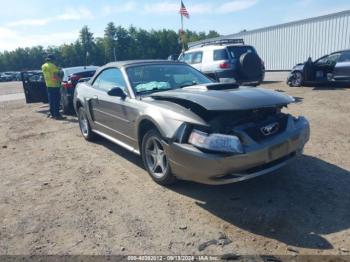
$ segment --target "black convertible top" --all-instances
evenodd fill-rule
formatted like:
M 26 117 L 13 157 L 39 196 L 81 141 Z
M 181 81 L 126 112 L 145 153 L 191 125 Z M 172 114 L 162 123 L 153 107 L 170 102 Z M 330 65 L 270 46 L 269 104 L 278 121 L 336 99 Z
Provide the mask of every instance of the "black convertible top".
M 103 68 L 110 67 L 115 67 L 119 68 L 137 65 L 150 64 L 157 64 L 161 63 L 170 64 L 186 64 L 181 62 L 175 61 L 164 60 L 158 59 L 150 59 L 148 60 L 132 60 L 113 62 L 109 63 L 104 66 L 103 67 Z

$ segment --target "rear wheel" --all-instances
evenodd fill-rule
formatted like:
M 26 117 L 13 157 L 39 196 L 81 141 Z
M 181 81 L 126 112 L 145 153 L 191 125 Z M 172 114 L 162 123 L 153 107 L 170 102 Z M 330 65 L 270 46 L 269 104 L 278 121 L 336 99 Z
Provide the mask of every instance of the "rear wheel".
M 290 86 L 293 87 L 300 87 L 302 85 L 303 81 L 303 76 L 301 72 L 293 72 L 292 75 L 291 79 L 289 83 Z
M 78 117 L 80 130 L 83 136 L 87 141 L 91 141 L 94 140 L 95 136 L 95 135 L 92 131 L 85 111 L 83 107 L 81 106 L 78 111 Z
M 159 184 L 164 185 L 168 185 L 172 184 L 176 182 L 176 178 L 171 172 L 169 162 L 167 157 L 163 146 L 162 139 L 158 131 L 154 129 L 152 129 L 145 134 L 142 141 L 142 157 L 144 165 L 149 173 L 153 180 Z

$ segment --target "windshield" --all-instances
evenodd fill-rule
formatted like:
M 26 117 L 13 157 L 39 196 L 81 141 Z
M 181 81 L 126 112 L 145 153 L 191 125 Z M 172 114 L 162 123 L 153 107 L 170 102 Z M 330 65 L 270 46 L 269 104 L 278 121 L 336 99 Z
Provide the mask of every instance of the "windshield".
M 81 72 L 96 70 L 97 70 L 98 67 L 92 66 L 88 66 L 84 67 L 78 67 L 66 68 L 62 69 L 64 73 L 63 81 L 68 81 L 68 77 L 73 74 Z
M 206 77 L 206 76 L 189 66 L 181 64 L 175 65 L 177 64 L 160 64 L 158 65 L 147 65 L 132 67 L 127 69 L 127 74 L 130 82 L 136 94 L 140 95 L 145 94 L 162 91 L 175 89 L 198 84 L 204 84 L 213 82 Z

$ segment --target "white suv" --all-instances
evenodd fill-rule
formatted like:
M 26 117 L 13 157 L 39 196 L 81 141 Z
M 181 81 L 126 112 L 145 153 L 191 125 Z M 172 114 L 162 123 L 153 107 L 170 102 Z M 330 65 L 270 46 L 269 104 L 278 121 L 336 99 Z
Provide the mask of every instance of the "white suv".
M 209 77 L 217 81 L 224 82 L 235 82 L 242 84 L 258 85 L 263 81 L 265 73 L 264 63 L 258 55 L 254 47 L 247 45 L 245 45 L 243 39 L 223 39 L 221 40 L 209 41 L 203 42 L 197 45 L 193 46 L 187 51 L 181 54 L 178 60 L 189 64 Z

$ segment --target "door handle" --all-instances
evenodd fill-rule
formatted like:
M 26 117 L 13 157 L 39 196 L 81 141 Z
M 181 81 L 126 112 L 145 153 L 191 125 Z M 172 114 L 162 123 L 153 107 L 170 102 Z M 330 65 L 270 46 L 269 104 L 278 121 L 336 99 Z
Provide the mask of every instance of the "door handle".
M 98 96 L 96 95 L 95 94 L 92 98 L 96 100 L 98 100 Z

